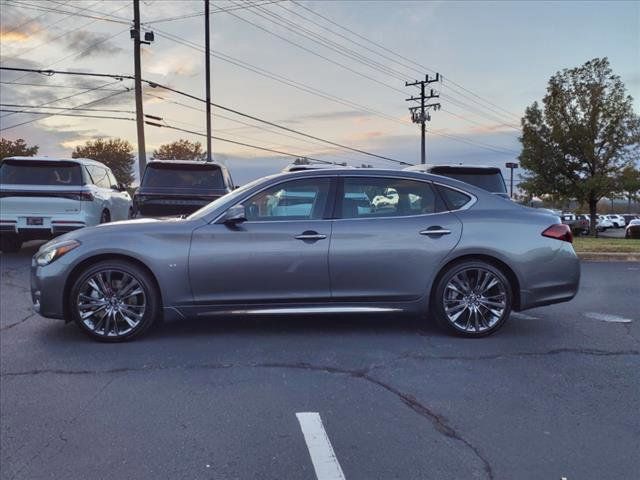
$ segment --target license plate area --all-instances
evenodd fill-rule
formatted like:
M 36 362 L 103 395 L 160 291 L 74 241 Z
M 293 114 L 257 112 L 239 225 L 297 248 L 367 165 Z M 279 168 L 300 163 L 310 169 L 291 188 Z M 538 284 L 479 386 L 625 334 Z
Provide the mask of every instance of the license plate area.
M 26 220 L 26 225 L 31 226 L 43 226 L 43 217 L 27 217 Z

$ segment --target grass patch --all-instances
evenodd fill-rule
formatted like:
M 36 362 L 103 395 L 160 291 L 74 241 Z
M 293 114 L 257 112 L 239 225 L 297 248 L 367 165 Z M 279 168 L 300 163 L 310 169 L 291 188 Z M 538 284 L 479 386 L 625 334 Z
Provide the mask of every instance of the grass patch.
M 601 252 L 624 253 L 640 253 L 640 239 L 606 238 L 576 237 L 574 240 L 573 245 L 576 252 Z

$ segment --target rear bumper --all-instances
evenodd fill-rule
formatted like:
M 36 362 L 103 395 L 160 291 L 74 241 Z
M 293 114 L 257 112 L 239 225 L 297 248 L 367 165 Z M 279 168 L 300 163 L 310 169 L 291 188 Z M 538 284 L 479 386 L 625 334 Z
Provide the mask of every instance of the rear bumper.
M 525 310 L 533 308 L 572 300 L 579 290 L 580 278 L 580 261 L 571 244 L 567 243 L 547 262 L 543 262 L 541 270 L 545 273 L 539 276 L 535 271 L 523 276 L 525 280 L 521 286 L 520 297 L 520 310 Z M 553 273 L 549 275 L 549 269 L 553 269 Z
M 60 216 L 47 217 L 39 216 L 42 220 L 42 225 L 28 225 L 27 220 L 28 216 L 20 216 L 13 219 L 0 219 L 0 235 L 15 235 L 25 240 L 49 239 L 62 234 L 85 227 L 87 223 L 85 219 L 82 215 L 58 215 Z

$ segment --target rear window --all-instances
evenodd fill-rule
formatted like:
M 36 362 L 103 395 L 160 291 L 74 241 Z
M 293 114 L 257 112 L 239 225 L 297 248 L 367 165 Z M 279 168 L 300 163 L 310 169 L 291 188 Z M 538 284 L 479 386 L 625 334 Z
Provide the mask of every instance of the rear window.
M 463 207 L 470 201 L 471 201 L 471 197 L 466 194 L 459 191 L 455 190 L 442 186 L 438 185 L 438 189 L 446 201 L 447 205 L 450 210 L 455 210 L 459 209 Z
M 502 175 L 499 170 L 475 169 L 466 170 L 447 168 L 436 168 L 430 170 L 430 173 L 444 176 L 465 182 L 490 192 L 497 193 L 508 193 Z
M 10 185 L 81 186 L 83 182 L 80 166 L 76 163 L 68 162 L 24 161 L 18 161 L 6 160 L 0 166 L 0 184 Z
M 146 168 L 142 183 L 143 186 L 148 187 L 185 188 L 195 188 L 218 189 L 226 188 L 221 169 L 216 167 L 201 165 L 159 165 L 149 164 Z

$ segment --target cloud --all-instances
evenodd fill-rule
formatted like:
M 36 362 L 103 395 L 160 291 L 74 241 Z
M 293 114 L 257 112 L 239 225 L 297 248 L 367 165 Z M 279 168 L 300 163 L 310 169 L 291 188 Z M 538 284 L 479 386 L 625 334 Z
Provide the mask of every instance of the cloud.
M 37 22 L 32 21 L 27 23 L 24 22 L 24 17 L 18 21 L 12 22 L 3 21 L 2 25 L 0 28 L 0 41 L 4 43 L 23 43 L 33 39 L 34 35 L 44 28 Z
M 163 76 L 193 76 L 199 73 L 199 69 L 202 65 L 193 59 L 193 56 L 185 56 L 181 51 L 174 51 L 166 55 L 153 61 L 150 65 L 145 68 L 146 72 Z
M 295 117 L 294 118 L 298 120 L 329 120 L 352 119 L 360 119 L 372 116 L 372 113 L 355 110 L 347 110 L 343 111 L 337 111 L 311 114 Z
M 85 30 L 81 30 L 68 35 L 65 41 L 67 48 L 79 53 L 77 57 L 80 59 L 95 55 L 114 55 L 125 50 L 110 41 L 110 36 L 106 34 L 99 34 Z

